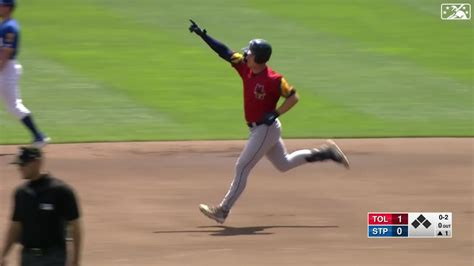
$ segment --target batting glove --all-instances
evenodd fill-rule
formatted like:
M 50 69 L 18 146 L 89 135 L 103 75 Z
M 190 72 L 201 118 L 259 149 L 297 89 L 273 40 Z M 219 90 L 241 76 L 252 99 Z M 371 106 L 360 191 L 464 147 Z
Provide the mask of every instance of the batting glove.
M 262 123 L 268 126 L 271 126 L 279 116 L 279 113 L 277 111 L 273 111 L 273 112 L 266 113 L 263 118 Z
M 189 30 L 192 34 L 193 32 L 195 33 L 199 36 L 202 36 L 206 34 L 208 32 L 204 29 L 202 29 L 191 19 L 189 19 L 191 23 L 190 28 L 189 26 Z

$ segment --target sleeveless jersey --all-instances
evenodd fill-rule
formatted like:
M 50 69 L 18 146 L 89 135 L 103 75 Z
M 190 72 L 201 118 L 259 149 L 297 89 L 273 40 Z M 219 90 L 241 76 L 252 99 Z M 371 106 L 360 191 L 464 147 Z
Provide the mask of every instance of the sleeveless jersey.
M 243 59 L 243 55 L 235 52 L 231 59 L 232 67 L 236 69 L 243 81 L 244 106 L 245 118 L 247 122 L 260 122 L 266 113 L 275 111 L 278 101 L 280 97 L 288 97 L 293 89 L 283 77 L 282 75 L 274 71 L 268 66 L 262 71 L 256 74 L 252 72 Z

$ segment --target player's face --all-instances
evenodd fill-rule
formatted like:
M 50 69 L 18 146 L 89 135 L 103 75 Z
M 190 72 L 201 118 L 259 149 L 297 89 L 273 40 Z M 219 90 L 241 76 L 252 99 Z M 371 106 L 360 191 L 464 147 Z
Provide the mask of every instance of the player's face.
M 249 50 L 246 54 L 245 59 L 246 62 L 248 67 L 251 68 L 256 65 L 255 60 L 255 55 L 251 54 L 251 53 Z
M 0 17 L 3 17 L 9 12 L 10 8 L 9 6 L 4 5 L 0 5 Z

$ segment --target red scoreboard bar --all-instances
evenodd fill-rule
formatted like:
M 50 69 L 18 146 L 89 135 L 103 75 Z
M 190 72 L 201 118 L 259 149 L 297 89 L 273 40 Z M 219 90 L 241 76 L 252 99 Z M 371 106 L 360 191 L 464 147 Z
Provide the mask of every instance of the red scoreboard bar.
M 402 224 L 407 225 L 408 223 L 408 213 L 369 213 L 368 216 L 368 224 L 371 225 L 393 225 Z

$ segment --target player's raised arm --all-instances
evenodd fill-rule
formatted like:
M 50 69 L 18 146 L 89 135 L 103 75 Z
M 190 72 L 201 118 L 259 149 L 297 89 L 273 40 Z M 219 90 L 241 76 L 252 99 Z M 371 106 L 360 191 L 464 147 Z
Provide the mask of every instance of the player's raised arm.
M 208 35 L 206 30 L 205 29 L 201 29 L 191 18 L 190 20 L 191 24 L 189 28 L 189 29 L 191 33 L 195 33 L 203 39 L 220 57 L 229 62 L 233 62 L 233 55 L 236 53 L 231 50 L 225 45 L 218 41 Z

